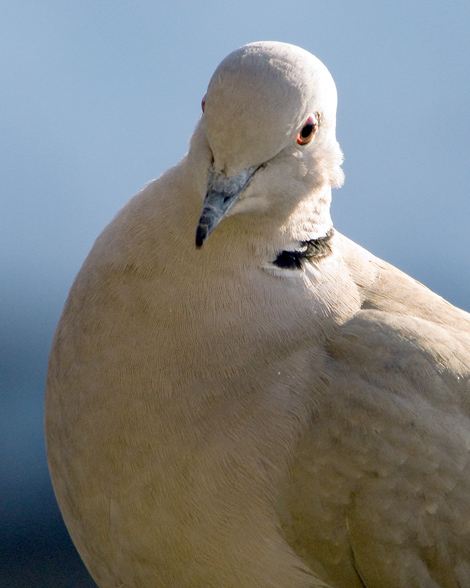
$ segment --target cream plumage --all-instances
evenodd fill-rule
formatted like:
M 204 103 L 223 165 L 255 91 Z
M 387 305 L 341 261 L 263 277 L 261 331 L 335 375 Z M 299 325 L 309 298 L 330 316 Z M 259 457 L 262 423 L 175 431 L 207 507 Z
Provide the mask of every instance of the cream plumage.
M 300 588 L 328 586 L 333 588 L 470 587 L 470 316 L 332 230 L 329 209 L 332 187 L 342 185 L 341 152 L 335 138 L 336 91 L 330 74 L 314 56 L 294 46 L 272 42 L 246 45 L 225 58 L 210 81 L 203 113 L 184 159 L 132 199 L 98 238 L 73 285 L 54 339 L 49 365 L 46 400 L 46 431 L 49 463 L 57 498 L 71 535 L 87 567 L 101 588 Z

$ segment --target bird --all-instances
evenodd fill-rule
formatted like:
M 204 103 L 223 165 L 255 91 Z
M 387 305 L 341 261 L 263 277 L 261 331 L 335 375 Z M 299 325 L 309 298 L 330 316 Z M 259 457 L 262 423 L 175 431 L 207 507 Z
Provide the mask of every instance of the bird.
M 188 151 L 179 163 L 148 184 L 124 206 L 96 240 L 72 286 L 52 343 L 46 383 L 45 424 L 48 461 L 54 489 L 66 526 L 85 565 L 100 588 L 462 588 L 470 586 L 470 315 L 339 233 L 332 224 L 330 209 L 332 189 L 343 185 L 342 153 L 336 138 L 337 91 L 326 65 L 306 50 L 287 43 L 269 41 L 246 44 L 228 55 L 212 74 Z

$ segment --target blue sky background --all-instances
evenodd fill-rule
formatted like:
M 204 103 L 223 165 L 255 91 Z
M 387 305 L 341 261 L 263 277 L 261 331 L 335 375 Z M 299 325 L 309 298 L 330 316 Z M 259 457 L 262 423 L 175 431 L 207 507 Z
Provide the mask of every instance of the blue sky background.
M 0 585 L 45 587 L 44 565 L 36 567 L 31 558 L 33 535 L 42 544 L 59 526 L 47 474 L 42 428 L 43 388 L 48 351 L 68 288 L 95 238 L 122 205 L 149 180 L 161 174 L 183 156 L 200 111 L 200 102 L 213 71 L 224 56 L 244 43 L 259 40 L 277 40 L 297 44 L 317 55 L 329 68 L 337 84 L 339 99 L 337 134 L 345 155 L 346 182 L 342 189 L 334 191 L 333 218 L 338 229 L 379 256 L 401 268 L 459 306 L 470 311 L 470 201 L 468 193 L 470 142 L 470 115 L 469 102 L 470 4 L 467 0 L 325 1 L 303 0 L 242 0 L 232 3 L 216 2 L 89 0 L 74 2 L 16 0 L 4 2 L 0 10 L 0 199 L 0 471 L 0 537 L 16 537 L 7 556 L 21 562 L 21 566 L 0 569 Z M 88 585 L 74 568 L 54 577 L 54 587 L 69 586 L 73 572 L 77 574 L 74 586 Z M 51 543 L 49 564 L 60 563 L 51 553 L 56 549 Z

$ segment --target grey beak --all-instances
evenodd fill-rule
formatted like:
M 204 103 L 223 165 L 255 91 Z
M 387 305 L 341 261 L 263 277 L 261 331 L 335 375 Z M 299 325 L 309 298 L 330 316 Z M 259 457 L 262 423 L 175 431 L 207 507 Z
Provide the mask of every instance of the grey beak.
M 231 177 L 226 176 L 224 172 L 216 172 L 212 166 L 209 173 L 207 187 L 207 191 L 196 231 L 196 247 L 200 249 L 213 230 L 224 217 L 237 201 L 240 195 L 245 189 L 259 166 L 244 169 L 244 170 L 238 174 Z

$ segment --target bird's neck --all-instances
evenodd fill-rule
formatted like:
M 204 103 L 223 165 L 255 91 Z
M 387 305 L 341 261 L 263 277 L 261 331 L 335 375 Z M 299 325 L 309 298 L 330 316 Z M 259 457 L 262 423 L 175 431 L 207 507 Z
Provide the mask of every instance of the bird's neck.
M 331 186 L 325 185 L 313 194 L 301 200 L 289 216 L 281 230 L 291 237 L 292 241 L 304 242 L 318 239 L 322 239 L 330 233 L 332 229 L 332 222 L 330 214 L 331 194 Z
M 282 250 L 277 256 L 273 263 L 276 267 L 287 269 L 302 269 L 305 263 L 319 260 L 332 254 L 331 240 L 334 234 L 333 228 L 325 236 L 300 242 L 299 246 L 292 249 Z

